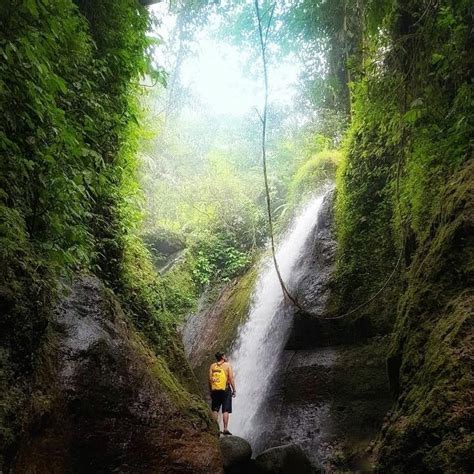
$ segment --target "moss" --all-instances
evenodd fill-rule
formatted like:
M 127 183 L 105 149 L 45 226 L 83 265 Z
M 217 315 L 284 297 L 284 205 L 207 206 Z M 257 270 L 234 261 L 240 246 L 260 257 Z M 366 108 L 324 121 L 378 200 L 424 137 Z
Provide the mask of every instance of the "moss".
M 342 153 L 337 150 L 325 150 L 312 155 L 297 168 L 288 185 L 287 196 L 286 200 L 287 204 L 285 210 L 276 222 L 275 230 L 278 232 L 284 231 L 295 209 L 305 203 L 308 197 L 316 192 L 326 184 L 332 182 L 335 177 L 337 168 L 341 161 L 342 157 Z
M 473 471 L 472 444 L 468 424 L 472 424 L 470 362 L 473 352 L 472 336 L 474 232 L 472 134 L 474 120 L 472 101 L 474 89 L 471 82 L 472 58 L 469 48 L 469 16 L 473 6 L 466 2 L 442 2 L 425 16 L 421 2 L 404 1 L 393 4 L 392 12 L 384 18 L 386 36 L 377 44 L 377 35 L 367 38 L 378 51 L 389 45 L 382 70 L 376 71 L 366 68 L 366 75 L 352 88 L 354 100 L 353 119 L 337 181 L 336 223 L 338 244 L 337 271 L 331 311 L 340 314 L 370 299 L 395 268 L 395 273 L 385 290 L 356 314 L 355 318 L 366 318 L 381 332 L 393 331 L 387 362 L 391 386 L 396 398 L 396 404 L 380 435 L 376 448 L 380 472 L 469 472 Z
M 194 421 L 204 424 L 207 429 L 214 430 L 208 409 L 201 398 L 196 395 L 199 391 L 195 377 L 186 359 L 180 339 L 175 331 L 170 331 L 166 336 L 166 345 L 158 350 L 151 342 L 146 332 L 129 329 L 128 337 L 136 353 L 146 361 L 150 372 L 158 381 L 176 407 L 189 414 Z M 102 296 L 103 300 L 102 311 L 110 317 L 114 322 L 126 320 L 116 296 L 110 290 L 102 286 Z M 133 318 L 131 322 L 133 328 Z
M 335 150 L 326 150 L 313 155 L 299 167 L 289 183 L 288 192 L 288 200 L 291 206 L 301 202 L 301 197 L 312 192 L 324 183 L 331 180 L 335 177 L 337 167 L 340 162 L 342 157 L 342 152 Z
M 398 155 L 393 143 L 393 133 L 397 126 L 397 120 L 393 118 L 398 116 L 392 104 L 386 104 L 383 110 L 379 103 L 373 104 L 364 97 L 368 93 L 362 86 L 358 92 L 362 103 L 356 102 L 356 114 L 364 114 L 355 118 L 345 145 L 344 155 L 337 173 L 335 215 L 337 245 L 336 264 L 336 272 L 333 285 L 335 290 L 332 294 L 329 305 L 331 312 L 342 314 L 367 301 L 376 293 L 395 267 L 397 256 L 397 234 L 391 224 L 396 213 L 394 209 L 393 182 L 394 172 L 392 163 L 397 160 Z M 400 282 L 398 271 L 386 290 L 377 297 L 375 301 L 366 304 L 350 319 L 367 318 L 376 333 L 387 333 L 394 319 Z
M 222 315 L 222 324 L 220 328 L 220 335 L 214 346 L 217 350 L 218 347 L 225 351 L 229 351 L 232 343 L 235 339 L 235 336 L 239 326 L 243 324 L 247 318 L 249 309 L 251 302 L 251 298 L 257 277 L 257 266 L 255 266 L 237 281 L 238 282 L 232 290 L 228 300 L 223 308 Z
M 4 349 L 0 349 L 0 391 L 1 395 L 0 402 L 0 467 L 3 466 L 10 451 L 13 447 L 21 428 L 22 417 L 18 415 L 21 413 L 26 400 L 26 394 L 23 387 L 14 381 L 14 376 L 11 368 L 12 366 L 8 352 Z
M 152 373 L 159 381 L 161 385 L 165 388 L 168 395 L 178 409 L 187 414 L 191 421 L 200 425 L 213 432 L 217 429 L 212 421 L 208 407 L 199 396 L 190 392 L 181 384 L 177 378 L 171 371 L 163 358 L 158 357 L 153 363 L 152 368 Z
M 473 466 L 471 427 L 474 421 L 471 409 L 472 368 L 470 362 L 474 349 L 472 330 L 472 314 L 474 307 L 474 292 L 464 287 L 473 281 L 472 265 L 473 239 L 473 163 L 468 163 L 451 181 L 452 185 L 446 191 L 442 207 L 437 216 L 438 225 L 435 232 L 423 242 L 414 259 L 409 276 L 408 287 L 403 297 L 390 353 L 390 358 L 399 357 L 399 369 L 392 377 L 392 383 L 399 396 L 396 407 L 379 440 L 379 461 L 381 469 L 395 466 L 401 473 L 408 465 L 413 472 L 442 470 L 446 472 L 471 471 Z
M 134 82 L 146 69 L 147 61 L 144 55 L 148 44 L 146 33 L 149 23 L 147 11 L 132 1 L 93 4 L 93 11 L 80 10 L 88 1 L 59 0 L 55 2 L 32 2 L 15 5 L 2 2 L 0 17 L 2 44 L 7 37 L 9 45 L 0 65 L 1 98 L 0 147 L 2 151 L 0 175 L 0 457 L 10 457 L 33 389 L 34 373 L 43 362 L 38 351 L 51 318 L 58 282 L 80 268 L 96 266 L 98 258 L 106 267 L 115 267 L 120 257 L 122 233 L 133 225 L 128 217 L 135 188 L 131 150 L 136 137 L 132 137 L 137 105 Z
M 178 322 L 196 308 L 198 296 L 198 290 L 193 278 L 191 265 L 186 261 L 182 261 L 172 267 L 161 279 L 161 284 L 164 294 L 163 298 L 164 310 L 172 314 L 174 318 Z

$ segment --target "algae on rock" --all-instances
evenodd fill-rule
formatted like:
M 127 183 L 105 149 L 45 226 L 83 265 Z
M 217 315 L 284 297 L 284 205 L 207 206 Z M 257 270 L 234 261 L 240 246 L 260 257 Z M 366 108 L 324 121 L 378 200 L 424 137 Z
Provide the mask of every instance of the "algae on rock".
M 433 234 L 420 243 L 409 270 L 407 289 L 403 295 L 388 360 L 391 385 L 398 399 L 389 421 L 384 427 L 378 444 L 380 465 L 382 469 L 405 466 L 417 472 L 440 469 L 446 472 L 470 471 L 474 465 L 472 428 L 474 421 L 472 406 L 473 369 L 472 356 L 474 349 L 473 329 L 474 295 L 472 290 L 474 281 L 473 265 L 474 257 L 474 161 L 470 160 L 450 181 L 440 210 L 433 226 Z
M 204 391 L 207 392 L 207 377 L 209 364 L 214 360 L 214 355 L 218 350 L 229 351 L 235 339 L 238 328 L 247 318 L 257 275 L 257 269 L 256 265 L 243 276 L 235 279 L 223 287 L 216 298 L 211 304 L 204 302 L 198 312 L 189 316 L 182 330 L 183 337 L 186 353 Z
M 367 319 L 376 334 L 393 334 L 388 357 L 388 371 L 396 403 L 382 430 L 376 449 L 380 470 L 394 472 L 423 472 L 441 470 L 445 472 L 471 472 L 473 467 L 472 409 L 473 299 L 473 161 L 472 132 L 474 128 L 472 73 L 472 1 L 442 1 L 427 9 L 422 2 L 403 0 L 381 10 L 371 19 L 378 25 L 384 24 L 384 34 L 367 31 L 366 39 L 373 48 L 363 65 L 365 74 L 353 87 L 353 114 L 343 162 L 338 175 L 336 215 L 338 243 L 337 270 L 332 311 L 339 315 L 361 305 L 354 319 Z M 373 66 L 380 51 L 384 51 L 380 69 Z

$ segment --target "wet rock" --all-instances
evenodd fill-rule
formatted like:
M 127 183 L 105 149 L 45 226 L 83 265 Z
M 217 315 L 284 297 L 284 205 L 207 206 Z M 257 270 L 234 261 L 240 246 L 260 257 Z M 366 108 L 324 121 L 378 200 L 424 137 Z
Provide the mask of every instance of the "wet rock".
M 331 290 L 329 283 L 334 267 L 336 247 L 336 243 L 333 224 L 334 218 L 333 214 L 334 202 L 334 189 L 326 194 L 318 215 L 318 224 L 312 237 L 306 244 L 306 248 L 299 266 L 299 277 L 295 283 L 296 293 L 296 297 L 303 306 L 315 313 L 320 313 L 325 311 L 325 306 L 330 294 Z
M 227 350 L 232 343 L 240 324 L 246 319 L 257 274 L 256 268 L 252 268 L 244 276 L 235 279 L 224 286 L 218 295 L 209 293 L 202 296 L 199 303 L 198 312 L 190 315 L 181 329 L 182 338 L 186 355 L 201 385 L 203 394 L 208 393 L 208 374 L 209 366 L 214 360 L 214 355 L 217 350 Z
M 252 454 L 252 449 L 249 443 L 244 439 L 237 436 L 224 436 L 220 438 L 219 442 L 222 455 L 225 472 L 230 473 L 244 472 L 244 468 L 249 465 Z
M 308 458 L 302 449 L 297 444 L 288 444 L 281 446 L 271 448 L 263 452 L 256 457 L 255 462 L 258 469 L 262 474 L 310 474 L 313 472 L 311 464 Z
M 5 472 L 16 473 L 98 473 L 115 472 L 139 474 L 158 473 L 169 474 L 174 473 L 205 474 L 222 472 L 222 464 L 217 440 L 212 432 L 211 421 L 203 404 L 192 397 L 171 373 L 164 359 L 157 357 L 144 338 L 133 329 L 112 293 L 96 277 L 84 276 L 77 279 L 59 305 L 49 333 L 42 346 L 35 391 L 31 394 L 31 406 L 28 411 L 23 436 L 14 465 Z M 172 380 L 177 390 L 172 393 L 169 387 Z

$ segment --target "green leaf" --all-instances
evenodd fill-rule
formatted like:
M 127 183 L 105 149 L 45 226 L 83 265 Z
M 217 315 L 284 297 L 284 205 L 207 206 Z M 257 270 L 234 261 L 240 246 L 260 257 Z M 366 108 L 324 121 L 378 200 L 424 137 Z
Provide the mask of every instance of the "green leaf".
M 437 53 L 433 53 L 432 55 L 431 62 L 432 64 L 436 64 L 442 60 L 446 57 L 441 54 Z
M 411 124 L 415 123 L 421 116 L 422 114 L 421 109 L 415 108 L 413 108 L 404 114 L 403 119 L 406 123 Z
M 36 2 L 36 0 L 26 0 L 25 3 L 25 5 L 30 14 L 36 18 L 38 18 L 39 14 Z

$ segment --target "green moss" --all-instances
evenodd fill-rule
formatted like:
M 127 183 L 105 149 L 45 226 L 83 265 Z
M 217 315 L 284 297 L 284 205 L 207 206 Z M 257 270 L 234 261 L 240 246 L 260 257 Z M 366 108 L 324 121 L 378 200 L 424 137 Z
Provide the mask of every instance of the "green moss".
M 304 196 L 311 193 L 324 183 L 334 179 L 337 167 L 340 162 L 342 155 L 341 151 L 333 150 L 326 150 L 321 152 L 317 153 L 312 156 L 299 167 L 289 183 L 288 190 L 288 200 L 290 204 L 298 204 Z
M 471 102 L 474 90 L 467 80 L 469 65 L 464 54 L 467 33 L 465 19 L 467 3 L 461 2 L 455 7 L 447 5 L 426 18 L 426 24 L 417 24 L 416 29 L 420 42 L 413 51 L 394 49 L 393 55 L 397 58 L 386 73 L 379 76 L 369 69 L 366 78 L 353 86 L 354 102 L 353 119 L 346 145 L 345 156 L 338 172 L 336 218 L 338 242 L 337 273 L 339 311 L 343 312 L 369 299 L 388 277 L 395 266 L 401 246 L 405 244 L 405 259 L 385 291 L 374 303 L 364 308 L 365 314 L 388 330 L 396 312 L 399 294 L 403 291 L 404 264 L 409 265 L 417 245 L 432 232 L 436 214 L 443 205 L 443 197 L 450 180 L 472 153 L 469 136 L 473 121 Z M 398 21 L 405 13 L 399 15 L 392 13 L 385 20 L 392 25 L 392 41 L 397 45 L 397 34 L 403 38 Z M 440 73 L 439 66 L 431 63 L 432 53 L 451 64 Z M 402 64 L 413 64 L 418 74 L 406 76 Z M 417 17 L 419 5 L 407 1 L 406 10 Z M 367 41 L 383 41 L 387 39 L 370 37 Z M 446 82 L 449 76 L 456 84 Z M 460 62 L 452 58 L 463 56 Z
M 395 214 L 394 206 L 393 185 L 394 172 L 392 163 L 396 161 L 398 155 L 393 143 L 393 136 L 399 126 L 396 110 L 387 103 L 382 110 L 379 103 L 373 104 L 365 99 L 367 92 L 362 84 L 358 92 L 361 98 L 355 104 L 355 117 L 347 141 L 343 158 L 337 173 L 335 215 L 337 243 L 335 290 L 331 296 L 331 306 L 335 312 L 344 313 L 365 302 L 378 290 L 394 268 L 397 258 L 397 235 L 392 225 Z M 387 332 L 394 317 L 399 286 L 397 273 L 386 291 L 379 296 L 372 304 L 364 305 L 354 318 L 367 317 L 376 332 Z
M 174 373 L 172 373 L 163 358 L 158 357 L 152 367 L 152 372 L 157 378 L 162 385 L 178 409 L 186 413 L 196 422 L 204 423 L 208 430 L 214 430 L 214 424 L 211 419 L 209 408 L 198 395 L 189 392 L 188 389 L 179 382 Z
M 379 456 L 381 468 L 392 466 L 410 466 L 413 472 L 441 469 L 446 472 L 459 472 L 473 466 L 471 426 L 474 421 L 471 411 L 470 391 L 472 376 L 469 360 L 474 352 L 472 314 L 474 307 L 474 292 L 463 287 L 473 279 L 472 266 L 474 242 L 471 218 L 474 207 L 473 190 L 473 162 L 467 164 L 451 181 L 453 185 L 447 189 L 437 219 L 440 223 L 434 235 L 426 238 L 415 257 L 409 273 L 408 287 L 403 297 L 389 356 L 393 360 L 399 359 L 399 368 L 392 376 L 392 384 L 399 393 L 398 401 L 390 422 L 386 427 L 379 442 Z
M 257 277 L 257 265 L 247 272 L 244 276 L 240 278 L 231 292 L 228 300 L 223 308 L 222 313 L 219 339 L 212 348 L 228 351 L 235 338 L 238 327 L 244 323 L 248 316 L 248 313 L 251 302 L 251 298 Z
M 396 3 L 383 20 L 386 34 L 366 37 L 374 51 L 388 50 L 381 70 L 366 66 L 365 76 L 353 85 L 353 118 L 337 180 L 336 226 L 338 244 L 336 276 L 331 311 L 340 314 L 368 300 L 378 291 L 395 268 L 395 274 L 383 292 L 369 304 L 364 304 L 354 317 L 367 319 L 377 332 L 394 332 L 388 359 L 388 371 L 397 404 L 383 430 L 378 445 L 379 470 L 390 472 L 469 472 L 474 464 L 469 451 L 471 441 L 466 422 L 472 423 L 468 413 L 468 360 L 472 355 L 472 323 L 468 317 L 472 314 L 473 252 L 473 189 L 472 130 L 474 126 L 472 103 L 474 89 L 470 80 L 472 57 L 469 53 L 469 2 L 441 2 L 435 10 L 425 12 L 420 3 L 408 0 Z
M 26 396 L 24 392 L 18 384 L 14 382 L 14 375 L 11 369 L 11 361 L 8 353 L 5 349 L 0 349 L 0 393 L 2 394 L 0 400 L 0 466 L 4 465 L 7 449 L 12 447 L 20 431 L 22 419 L 19 415 L 26 400 Z
M 161 284 L 163 289 L 165 310 L 174 315 L 175 320 L 178 321 L 195 309 L 198 297 L 198 289 L 193 278 L 191 266 L 186 260 L 176 265 L 162 277 Z
M 207 428 L 211 430 L 215 428 L 211 420 L 209 410 L 201 398 L 197 395 L 198 389 L 195 379 L 183 352 L 182 347 L 178 340 L 177 336 L 169 338 L 170 345 L 164 355 L 157 355 L 153 349 L 148 344 L 141 334 L 132 331 L 131 336 L 131 340 L 136 353 L 146 361 L 151 373 L 158 381 L 161 386 L 169 397 L 174 406 L 185 413 L 195 422 L 204 423 Z

